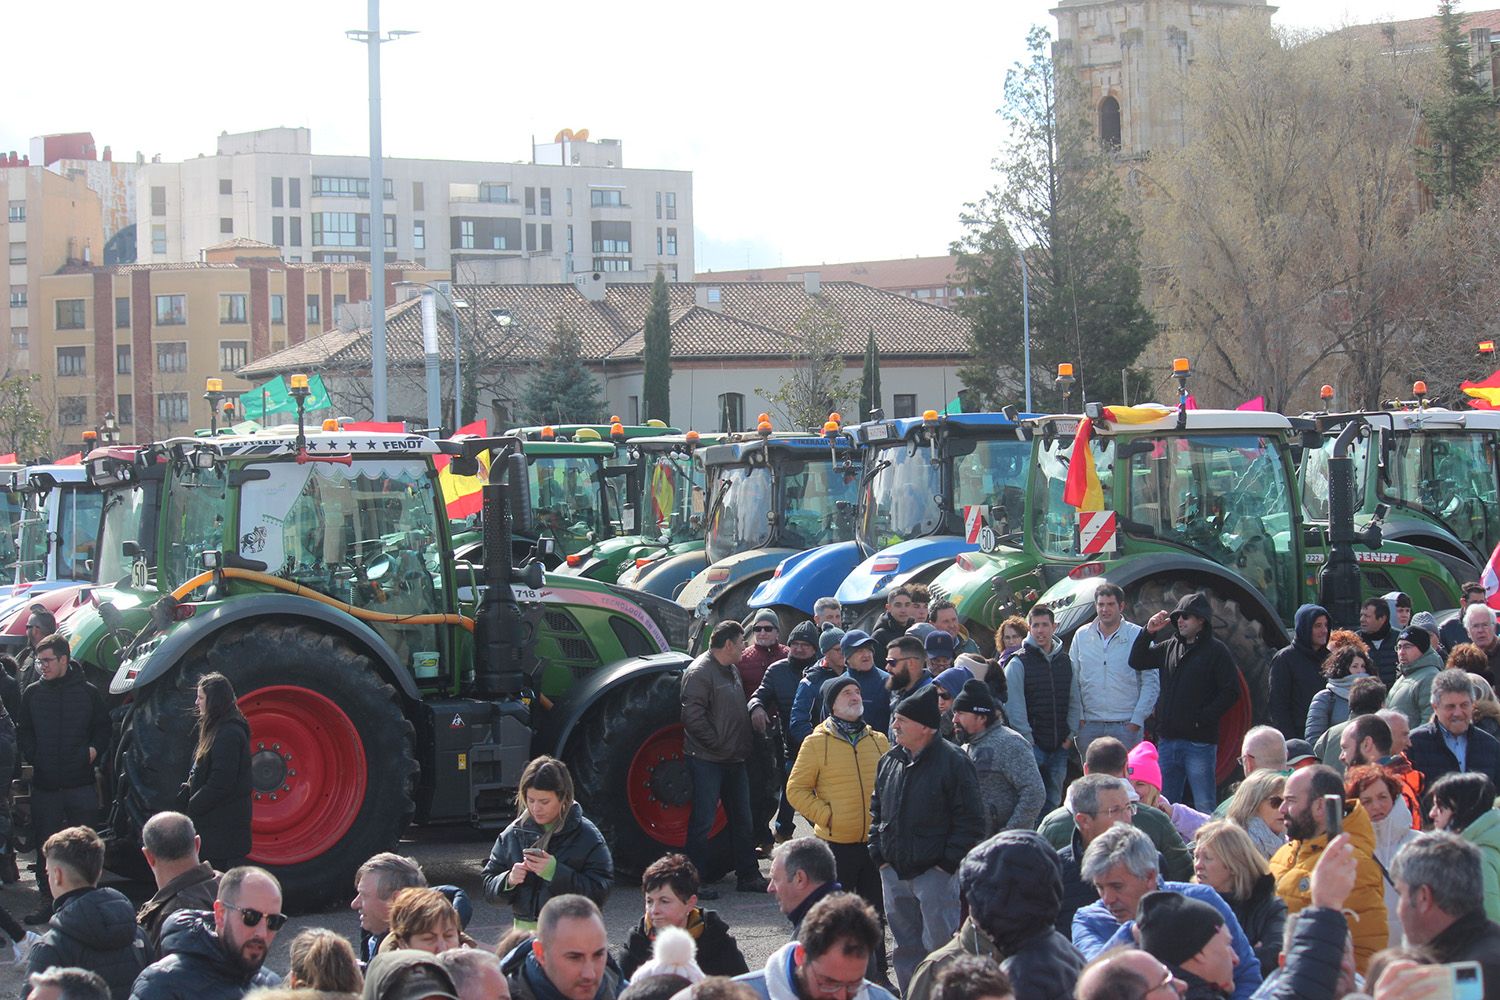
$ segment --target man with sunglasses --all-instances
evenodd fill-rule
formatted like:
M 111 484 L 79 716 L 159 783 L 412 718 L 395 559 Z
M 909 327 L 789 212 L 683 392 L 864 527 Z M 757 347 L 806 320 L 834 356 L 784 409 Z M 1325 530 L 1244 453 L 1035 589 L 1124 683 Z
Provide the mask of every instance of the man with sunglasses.
M 771 954 L 763 969 L 736 977 L 736 981 L 751 987 L 762 1000 L 863 1000 L 895 1000 L 891 993 L 864 977 L 870 958 L 880 944 L 882 931 L 875 913 L 868 903 L 851 893 L 833 893 L 814 905 L 803 920 L 796 939 Z
M 738 666 L 747 702 L 752 698 L 772 665 L 789 656 L 789 648 L 779 641 L 779 620 L 775 612 L 768 608 L 762 608 L 754 615 L 749 626 L 751 644 L 744 649 L 740 657 Z
M 126 997 L 136 977 L 150 962 L 153 953 L 145 932 L 136 924 L 134 908 L 129 899 L 116 889 L 97 885 L 103 870 L 105 849 L 102 841 L 92 829 L 80 826 L 67 828 L 49 837 L 42 849 L 57 908 L 48 930 L 29 952 L 28 972 L 39 973 L 53 967 L 83 968 L 101 975 L 113 996 Z
M 44 843 L 53 834 L 67 827 L 96 824 L 99 805 L 95 781 L 95 765 L 109 746 L 112 726 L 101 694 L 86 679 L 81 668 L 71 668 L 69 640 L 59 635 L 50 635 L 37 643 L 36 662 L 41 679 L 24 691 L 17 726 L 18 743 L 25 759 L 33 764 L 31 800 L 32 820 L 35 843 Z M 51 892 L 44 865 L 39 857 L 35 872 L 43 902 L 37 911 L 23 918 L 30 925 L 45 923 L 52 915 Z
M 38 680 L 41 673 L 36 662 L 36 657 L 39 645 L 45 638 L 56 632 L 56 617 L 41 604 L 34 604 L 28 610 L 29 614 L 25 631 L 27 646 L 17 655 L 18 667 L 17 679 L 19 687 L 23 690 Z
M 268 872 L 255 866 L 241 866 L 224 873 L 212 911 L 182 911 L 169 918 L 163 928 L 161 949 L 165 956 L 145 969 L 136 980 L 130 1000 L 237 1000 L 253 989 L 280 985 L 281 977 L 263 966 L 276 936 L 289 918 L 281 911 L 282 894 L 279 882 Z
M 888 675 L 886 684 L 889 689 L 889 700 L 892 712 L 899 703 L 933 682 L 933 676 L 927 667 L 925 644 L 924 640 L 912 635 L 902 635 L 885 646 L 886 654 L 884 665 Z

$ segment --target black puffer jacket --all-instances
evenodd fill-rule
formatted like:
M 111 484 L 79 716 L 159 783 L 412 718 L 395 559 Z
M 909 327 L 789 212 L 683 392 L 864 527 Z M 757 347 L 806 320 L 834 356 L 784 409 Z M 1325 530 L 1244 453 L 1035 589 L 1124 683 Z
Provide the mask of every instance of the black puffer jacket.
M 1072 917 L 1078 910 L 1099 900 L 1098 893 L 1091 882 L 1085 881 L 1081 876 L 1081 864 L 1084 851 L 1080 832 L 1075 829 L 1070 843 L 1058 852 L 1062 870 L 1062 887 L 1061 904 L 1054 923 L 1055 928 L 1066 937 L 1071 938 Z
M 238 718 L 230 718 L 217 727 L 207 757 L 194 763 L 189 773 L 186 810 L 202 840 L 201 856 L 214 861 L 239 861 L 251 851 L 252 789 L 250 769 L 250 734 L 248 723 Z
M 169 918 L 163 928 L 161 950 L 166 956 L 145 969 L 137 978 L 130 996 L 134 1000 L 238 1000 L 253 988 L 280 986 L 281 977 L 264 966 L 249 974 L 229 957 L 215 931 L 212 912 L 183 910 Z
M 686 928 L 696 944 L 695 962 L 707 976 L 737 976 L 749 972 L 747 963 L 724 919 L 714 910 L 695 908 L 688 916 Z M 625 976 L 629 977 L 654 956 L 654 932 L 648 928 L 644 916 L 630 934 L 619 955 L 619 965 Z
M 1225 897 L 1225 901 L 1234 913 L 1260 963 L 1262 976 L 1269 976 L 1279 965 L 1278 960 L 1282 950 L 1287 910 L 1285 902 L 1277 895 L 1275 879 L 1270 873 L 1259 877 L 1248 898 L 1240 899 Z
M 44 971 L 54 966 L 84 968 L 99 973 L 109 987 L 113 1000 L 126 1000 L 137 977 L 153 958 L 145 933 L 136 925 L 134 908 L 128 898 L 115 889 L 94 887 L 71 892 L 57 899 L 48 930 L 30 953 L 27 973 Z M 30 992 L 28 986 L 22 989 L 23 998 Z
M 508 901 L 517 920 L 535 922 L 543 905 L 554 895 L 582 894 L 603 908 L 614 879 L 611 854 L 598 828 L 584 816 L 580 806 L 573 802 L 559 827 L 551 835 L 543 848 L 556 859 L 556 869 L 550 882 L 531 872 L 520 886 L 508 886 L 506 877 L 512 867 L 523 859 L 523 849 L 536 845 L 545 832 L 527 813 L 517 818 L 498 837 L 482 870 L 486 896 L 491 902 Z
M 759 685 L 750 699 L 747 706 L 751 711 L 760 706 L 771 718 L 779 721 L 787 762 L 794 760 L 802 739 L 794 738 L 791 729 L 792 712 L 797 688 L 805 672 L 818 661 L 816 657 L 811 659 L 797 659 L 789 656 L 775 662 L 768 668 Z
M 1136 670 L 1161 669 L 1161 687 L 1156 716 L 1156 730 L 1162 738 L 1218 744 L 1220 717 L 1235 704 L 1239 696 L 1238 670 L 1227 646 L 1213 635 L 1211 604 L 1201 593 L 1184 596 L 1173 612 L 1174 616 L 1185 613 L 1203 619 L 1204 628 L 1191 643 L 1184 641 L 1173 630 L 1164 629 L 1155 636 L 1143 628 L 1132 646 L 1129 664 Z
M 89 757 L 89 749 L 96 751 L 96 759 L 107 750 L 111 735 L 111 724 L 103 699 L 95 687 L 85 679 L 82 669 L 75 664 L 62 677 L 52 680 L 41 680 L 27 688 L 22 697 L 20 718 L 16 719 L 20 745 L 25 758 L 33 764 L 33 786 L 48 791 L 94 785 L 94 769 Z
M 936 736 L 914 762 L 906 750 L 897 746 L 882 757 L 877 766 L 868 851 L 876 865 L 891 864 L 900 879 L 912 879 L 935 866 L 953 874 L 969 850 L 978 843 L 984 829 L 985 816 L 978 792 L 979 782 L 974 763 L 956 746 Z

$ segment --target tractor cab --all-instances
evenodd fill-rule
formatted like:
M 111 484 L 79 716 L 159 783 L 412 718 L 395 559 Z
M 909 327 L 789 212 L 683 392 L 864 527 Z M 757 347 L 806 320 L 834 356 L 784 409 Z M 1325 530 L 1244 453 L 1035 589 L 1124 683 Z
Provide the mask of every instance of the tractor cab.
M 100 492 L 89 484 L 83 465 L 35 465 L 12 473 L 6 493 L 20 509 L 15 549 L 13 585 L 0 588 L 0 596 L 23 590 L 35 592 L 92 580 L 96 541 L 103 501 Z

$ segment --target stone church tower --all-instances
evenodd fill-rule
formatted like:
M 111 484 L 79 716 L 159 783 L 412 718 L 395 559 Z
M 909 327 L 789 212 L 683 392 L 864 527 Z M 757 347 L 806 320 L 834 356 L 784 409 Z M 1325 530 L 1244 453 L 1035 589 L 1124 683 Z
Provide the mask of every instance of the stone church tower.
M 1101 139 L 1118 148 L 1123 159 L 1142 159 L 1151 152 L 1185 145 L 1180 83 L 1204 34 L 1227 17 L 1257 16 L 1268 20 L 1276 9 L 1263 0 L 1060 0 L 1051 12 L 1059 24 L 1053 54 L 1058 73 L 1075 73 L 1091 106 Z

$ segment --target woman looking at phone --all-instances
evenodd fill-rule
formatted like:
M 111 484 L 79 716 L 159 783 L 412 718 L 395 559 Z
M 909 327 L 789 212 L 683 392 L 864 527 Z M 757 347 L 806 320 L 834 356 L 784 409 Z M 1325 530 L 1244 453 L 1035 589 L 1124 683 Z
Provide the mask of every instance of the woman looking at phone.
M 534 930 L 541 907 L 554 895 L 575 893 L 587 896 L 602 908 L 614 879 L 611 856 L 599 829 L 587 819 L 574 799 L 573 782 L 564 763 L 544 755 L 531 761 L 521 775 L 517 798 L 518 817 L 500 834 L 482 871 L 486 896 L 491 902 L 509 901 L 516 929 Z

